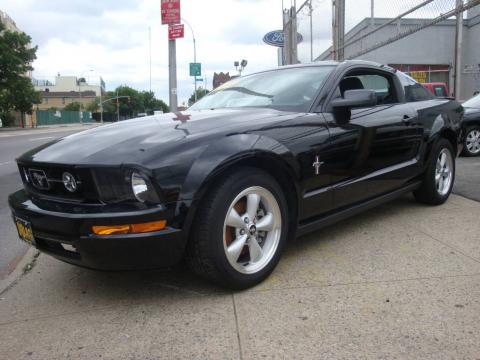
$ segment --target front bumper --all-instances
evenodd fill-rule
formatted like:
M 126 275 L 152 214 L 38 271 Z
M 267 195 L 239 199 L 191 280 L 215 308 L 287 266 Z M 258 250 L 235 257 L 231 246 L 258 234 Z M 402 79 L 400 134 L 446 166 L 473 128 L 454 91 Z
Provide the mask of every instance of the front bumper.
M 87 211 L 72 204 L 72 212 L 59 211 L 40 207 L 30 199 L 23 189 L 9 196 L 9 203 L 13 216 L 30 221 L 35 239 L 33 245 L 39 250 L 63 261 L 84 267 L 102 270 L 118 270 L 151 269 L 171 266 L 177 263 L 182 259 L 186 244 L 186 240 L 181 230 L 168 225 L 174 223 L 174 206 L 167 208 L 163 206 L 142 210 L 116 212 L 96 211 L 91 209 Z M 160 231 L 146 233 L 114 235 L 98 235 L 92 234 L 91 229 L 93 225 L 112 225 L 142 223 L 157 220 L 167 220 L 167 227 Z

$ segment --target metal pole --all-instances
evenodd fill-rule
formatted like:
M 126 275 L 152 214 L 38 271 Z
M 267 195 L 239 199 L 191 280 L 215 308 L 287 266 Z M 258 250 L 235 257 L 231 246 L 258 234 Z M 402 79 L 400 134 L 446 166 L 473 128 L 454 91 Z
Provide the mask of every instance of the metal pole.
M 194 97 L 196 103 L 197 101 L 197 77 L 195 74 L 194 79 L 195 84 L 194 87 Z M 196 41 L 194 36 L 193 40 L 194 50 L 194 63 L 196 63 Z
M 344 0 L 333 0 L 332 3 L 333 17 L 332 29 L 333 45 L 332 47 L 333 51 L 333 59 L 341 61 L 344 59 L 344 44 L 345 8 L 345 4 Z
M 296 4 L 296 0 L 295 0 L 294 5 L 294 6 L 291 10 L 291 18 L 292 20 L 290 30 L 292 49 L 292 62 L 290 63 L 294 64 L 298 63 L 298 52 L 297 25 L 297 17 Z
M 289 14 L 290 14 L 289 10 L 284 10 L 283 15 L 283 29 L 284 39 L 283 64 L 285 65 L 289 65 L 290 63 L 290 33 L 289 29 L 290 23 L 289 18 L 290 20 Z
M 313 62 L 313 11 L 312 0 L 310 0 L 309 4 L 310 12 L 310 48 L 311 58 L 311 62 Z
M 100 84 L 100 100 L 101 120 L 101 124 L 103 124 L 103 106 L 102 91 L 102 87 Z
M 337 29 L 338 31 L 337 18 L 337 5 L 336 0 L 332 0 L 332 54 L 333 60 L 337 60 L 338 58 L 338 41 L 337 43 L 338 38 Z
M 82 101 L 81 86 L 80 77 L 78 80 L 79 99 L 80 103 L 79 112 L 79 116 L 80 124 L 83 124 L 83 120 L 82 105 Z
M 461 100 L 461 82 L 462 60 L 462 56 L 463 34 L 463 12 L 459 11 L 456 17 L 456 30 L 455 53 L 455 60 L 454 91 L 454 95 L 457 100 Z M 463 0 L 456 0 L 457 9 L 461 9 L 463 6 Z
M 338 17 L 339 15 L 338 22 L 338 28 L 339 26 L 338 33 L 338 60 L 343 61 L 344 59 L 344 45 L 345 23 L 345 0 L 337 0 L 338 2 Z
M 371 16 L 370 23 L 371 21 L 371 26 L 374 27 L 374 0 L 371 0 Z
M 121 121 L 120 120 L 119 105 L 118 90 L 116 92 L 117 100 L 116 98 L 117 108 L 117 122 Z
M 176 40 L 169 40 L 169 94 L 170 112 L 178 112 L 177 86 L 177 80 L 176 57 Z
M 189 28 L 192 34 L 193 41 L 194 57 L 194 63 L 196 63 L 196 40 L 194 32 L 192 27 L 189 22 L 182 18 L 182 20 Z M 195 103 L 197 100 L 197 78 L 198 77 L 194 76 L 194 97 Z
M 152 60 L 151 41 L 151 27 L 147 28 L 149 29 L 149 84 L 150 94 L 152 91 Z

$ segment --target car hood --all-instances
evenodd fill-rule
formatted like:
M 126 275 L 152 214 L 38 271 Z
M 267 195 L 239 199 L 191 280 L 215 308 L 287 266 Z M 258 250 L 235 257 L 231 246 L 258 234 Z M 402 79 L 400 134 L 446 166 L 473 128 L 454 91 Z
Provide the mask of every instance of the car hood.
M 181 147 L 193 147 L 207 144 L 216 138 L 234 133 L 239 133 L 269 125 L 274 122 L 281 121 L 288 113 L 276 110 L 254 108 L 256 109 L 231 109 L 190 111 L 165 114 L 134 119 L 91 129 L 59 139 L 27 152 L 18 159 L 19 162 L 35 162 L 77 165 L 116 165 L 132 163 L 141 164 L 153 156 L 157 157 Z

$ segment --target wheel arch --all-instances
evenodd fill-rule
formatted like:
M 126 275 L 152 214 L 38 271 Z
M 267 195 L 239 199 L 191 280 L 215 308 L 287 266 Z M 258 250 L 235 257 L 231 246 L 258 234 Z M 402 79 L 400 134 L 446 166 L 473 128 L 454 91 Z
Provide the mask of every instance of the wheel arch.
M 189 238 L 190 230 L 194 222 L 195 216 L 199 206 L 210 190 L 215 183 L 226 174 L 241 167 L 249 167 L 259 169 L 267 172 L 278 182 L 282 189 L 288 204 L 290 225 L 289 228 L 289 237 L 296 232 L 300 194 L 299 177 L 299 170 L 293 156 L 288 149 L 274 140 L 258 136 L 256 140 L 250 148 L 232 153 L 226 153 L 214 163 L 209 162 L 209 169 L 205 168 L 205 164 L 202 159 L 198 159 L 197 164 L 193 166 L 184 185 L 182 193 L 180 197 L 185 199 L 189 197 L 190 206 L 186 215 L 183 226 L 187 238 Z M 233 144 L 240 139 L 236 139 L 230 142 L 229 147 L 232 149 L 237 148 Z M 202 176 L 193 167 L 203 167 Z M 209 157 L 207 150 L 202 157 Z
M 459 151 L 458 150 L 458 139 L 457 134 L 453 130 L 449 128 L 445 128 L 440 132 L 439 136 L 448 140 L 451 144 L 455 152 Z
M 480 127 L 480 118 L 477 119 L 465 121 L 462 124 L 462 129 L 465 131 L 470 128 L 473 127 Z

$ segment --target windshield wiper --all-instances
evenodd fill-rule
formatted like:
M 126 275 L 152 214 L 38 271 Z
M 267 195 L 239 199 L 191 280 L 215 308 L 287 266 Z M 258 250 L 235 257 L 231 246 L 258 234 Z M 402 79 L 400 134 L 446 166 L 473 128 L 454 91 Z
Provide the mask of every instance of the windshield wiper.
M 260 93 L 247 89 L 243 87 L 231 87 L 229 88 L 224 89 L 221 91 L 236 91 L 249 95 L 260 97 L 265 97 L 271 99 L 275 96 L 271 95 Z

